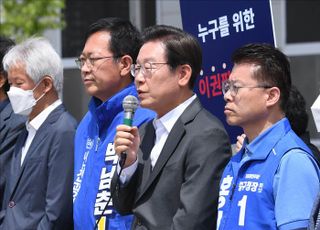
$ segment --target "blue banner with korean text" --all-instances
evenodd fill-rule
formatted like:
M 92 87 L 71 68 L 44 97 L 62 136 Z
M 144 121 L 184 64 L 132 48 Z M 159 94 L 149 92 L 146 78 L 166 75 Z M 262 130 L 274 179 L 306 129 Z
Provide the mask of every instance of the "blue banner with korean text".
M 192 34 L 197 38 L 202 47 L 203 53 L 203 64 L 201 73 L 196 82 L 195 91 L 200 99 L 204 107 L 219 118 L 224 124 L 229 134 L 232 143 L 236 143 L 236 137 L 243 132 L 239 127 L 229 126 L 226 122 L 224 111 L 225 103 L 223 99 L 222 88 L 222 82 L 229 78 L 232 67 L 231 56 L 234 50 L 247 43 L 267 43 L 275 45 L 271 9 L 269 0 L 213 0 L 209 1 L 201 0 L 180 0 L 180 4 L 183 27 L 184 30 Z

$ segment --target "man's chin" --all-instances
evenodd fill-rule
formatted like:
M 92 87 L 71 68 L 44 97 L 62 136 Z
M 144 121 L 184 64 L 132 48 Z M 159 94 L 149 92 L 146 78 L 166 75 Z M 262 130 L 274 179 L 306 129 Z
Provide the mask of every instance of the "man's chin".
M 88 95 L 97 97 L 97 90 L 92 87 L 85 87 L 85 90 Z
M 139 100 L 139 105 L 144 108 L 148 108 L 148 102 L 147 104 L 145 100 L 141 100 L 140 102 Z
M 226 120 L 227 124 L 231 126 L 238 126 L 238 122 L 235 121 L 235 119 L 229 118 L 227 116 Z

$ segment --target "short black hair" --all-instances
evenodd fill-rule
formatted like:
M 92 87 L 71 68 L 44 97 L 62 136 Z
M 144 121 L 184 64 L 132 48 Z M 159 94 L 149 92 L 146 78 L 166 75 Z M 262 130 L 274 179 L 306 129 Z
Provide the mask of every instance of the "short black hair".
M 15 45 L 15 43 L 12 39 L 2 36 L 0 36 L 0 70 L 0 74 L 1 74 L 6 78 L 7 78 L 7 74 L 5 70 L 4 72 L 3 62 L 2 64 L 3 60 L 3 59 L 5 55 L 8 51 L 9 49 Z M 10 86 L 7 79 L 3 87 L 3 89 L 5 93 L 10 90 Z
M 232 61 L 236 64 L 240 64 L 244 63 L 255 64 L 259 66 L 259 67 L 253 76 L 261 83 L 266 83 L 270 86 L 279 88 L 281 93 L 280 100 L 280 105 L 281 109 L 285 112 L 287 107 L 286 105 L 288 100 L 291 86 L 291 81 L 290 64 L 288 59 L 286 55 L 279 50 L 273 46 L 269 44 L 255 44 L 251 43 L 241 47 L 234 52 L 232 56 Z
M 85 36 L 85 42 L 93 34 L 100 31 L 105 31 L 110 33 L 111 37 L 110 43 L 110 47 L 108 47 L 115 57 L 120 57 L 124 55 L 128 55 L 135 61 L 137 57 L 139 50 L 141 46 L 141 40 L 140 33 L 136 27 L 134 27 L 130 21 L 125 19 L 113 17 L 104 18 L 100 19 L 89 26 L 88 30 Z
M 308 123 L 308 115 L 306 109 L 306 103 L 304 97 L 294 85 L 292 85 L 291 88 L 286 111 L 286 116 L 288 119 L 294 132 L 299 136 L 305 133 L 307 129 Z
M 196 79 L 200 72 L 202 64 L 202 52 L 201 47 L 199 43 L 195 37 L 188 33 L 178 28 L 166 25 L 156 25 L 147 28 L 143 31 L 142 36 L 142 40 L 143 44 L 149 41 L 153 41 L 158 40 L 162 42 L 165 46 L 166 50 L 166 55 L 167 61 L 171 68 L 171 69 L 175 69 L 178 65 L 189 64 L 192 69 L 192 73 L 191 78 L 189 82 L 189 88 L 193 89 Z

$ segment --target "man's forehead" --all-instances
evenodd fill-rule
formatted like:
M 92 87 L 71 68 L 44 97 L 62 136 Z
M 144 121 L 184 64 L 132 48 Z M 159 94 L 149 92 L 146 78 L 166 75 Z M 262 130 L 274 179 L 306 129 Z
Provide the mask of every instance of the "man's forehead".
M 139 52 L 137 59 L 137 61 L 143 62 L 152 61 L 156 61 L 163 60 L 165 57 L 165 48 L 160 41 L 151 41 L 149 42 L 145 42 L 147 43 L 143 44 Z
M 97 53 L 99 54 L 110 50 L 109 48 L 109 44 L 111 36 L 108 31 L 99 31 L 95 33 L 94 33 L 88 37 L 83 48 L 82 54 L 88 55 L 92 54 Z
M 83 50 L 81 54 L 83 56 L 90 56 L 98 54 L 104 54 L 104 52 L 107 52 L 105 50 L 98 47 L 95 49 L 87 50 Z
M 242 63 L 240 64 L 235 64 L 232 69 L 230 76 L 231 79 L 236 78 L 234 79 L 248 78 L 252 78 L 252 77 L 255 73 L 255 72 L 261 67 L 257 65 L 252 63 Z

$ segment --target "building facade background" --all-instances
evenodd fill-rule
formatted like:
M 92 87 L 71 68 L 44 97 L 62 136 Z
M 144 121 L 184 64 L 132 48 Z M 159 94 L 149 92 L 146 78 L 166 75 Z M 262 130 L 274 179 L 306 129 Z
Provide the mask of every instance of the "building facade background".
M 63 30 L 52 30 L 46 31 L 45 35 L 52 43 L 56 49 L 63 57 L 64 71 L 64 81 L 63 100 L 67 108 L 76 118 L 79 121 L 86 112 L 89 98 L 84 89 L 81 79 L 80 72 L 76 67 L 74 60 L 81 52 L 83 44 L 83 40 L 87 27 L 93 22 L 102 17 L 111 17 L 115 16 L 130 19 L 132 23 L 140 29 L 156 24 L 164 24 L 176 26 L 182 28 L 179 0 L 83 0 L 79 1 L 71 0 L 66 0 L 65 16 L 67 27 Z M 291 64 L 292 78 L 293 82 L 305 97 L 307 105 L 309 117 L 309 129 L 312 142 L 320 148 L 320 133 L 317 133 L 310 109 L 312 104 L 320 93 L 320 30 L 317 28 L 320 21 L 320 1 L 308 0 L 297 0 L 293 1 L 285 0 L 273 0 L 271 3 L 274 23 L 276 42 L 277 46 L 290 58 Z M 231 3 L 233 0 L 226 0 Z

